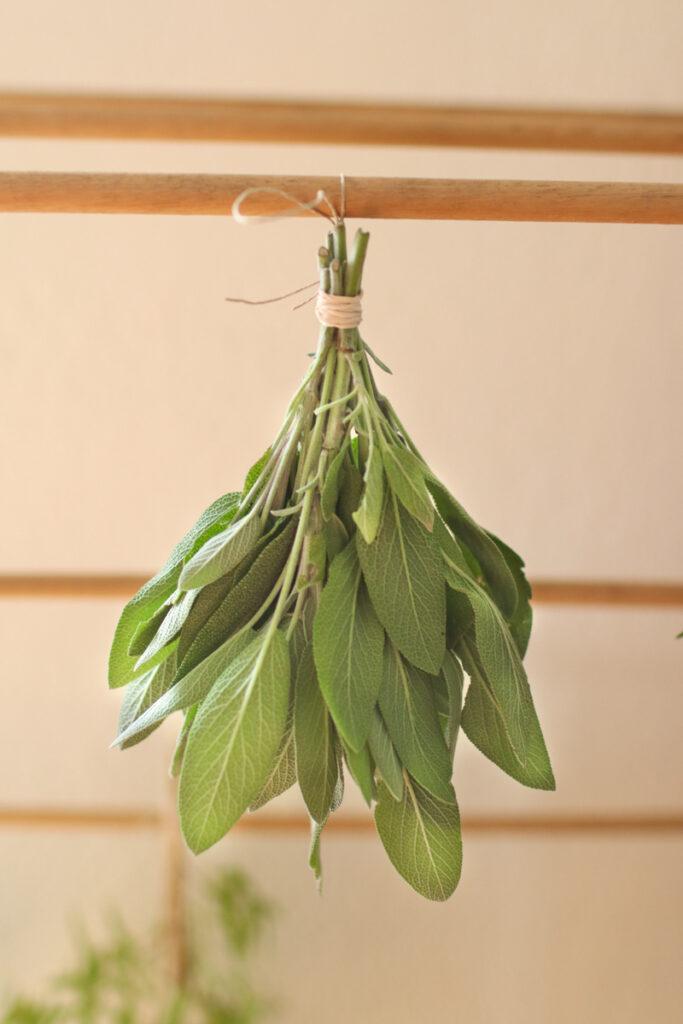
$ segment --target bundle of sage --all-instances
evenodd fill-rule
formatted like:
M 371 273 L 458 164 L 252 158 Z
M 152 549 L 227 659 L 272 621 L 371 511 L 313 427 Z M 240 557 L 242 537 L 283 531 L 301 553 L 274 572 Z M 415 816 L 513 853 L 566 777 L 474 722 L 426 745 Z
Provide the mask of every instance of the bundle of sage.
M 379 393 L 367 357 L 384 367 L 358 333 L 360 289 L 368 234 L 359 230 L 348 255 L 344 225 L 338 224 L 319 253 L 319 345 L 273 444 L 248 473 L 242 493 L 228 493 L 213 503 L 175 548 L 164 568 L 124 607 L 110 654 L 110 686 L 127 686 L 116 743 L 125 748 L 148 736 L 172 711 L 185 714 L 171 768 L 179 776 L 179 816 L 190 849 L 200 853 L 221 838 L 248 809 L 254 811 L 298 782 L 312 824 L 311 866 L 320 877 L 320 835 L 329 816 L 342 802 L 345 768 L 374 812 L 377 830 L 391 862 L 408 883 L 428 899 L 444 900 L 456 889 L 461 867 L 460 822 L 452 779 L 454 751 L 460 729 L 494 763 L 525 786 L 554 789 L 553 775 L 522 662 L 531 629 L 530 591 L 519 556 L 495 536 L 480 528 L 430 470 L 386 397 Z M 464 672 L 470 682 L 463 705 Z

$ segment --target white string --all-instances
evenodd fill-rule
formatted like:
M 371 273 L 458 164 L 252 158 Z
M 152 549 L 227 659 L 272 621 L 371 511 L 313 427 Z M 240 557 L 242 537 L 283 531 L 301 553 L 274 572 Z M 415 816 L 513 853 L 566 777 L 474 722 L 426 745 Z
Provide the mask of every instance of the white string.
M 342 211 L 339 215 L 324 189 L 319 189 L 312 200 L 308 202 L 304 202 L 292 194 L 278 188 L 266 186 L 256 186 L 245 189 L 236 197 L 232 204 L 231 211 L 233 219 L 239 224 L 271 222 L 287 216 L 295 215 L 296 209 L 284 210 L 277 214 L 248 216 L 241 212 L 241 206 L 245 199 L 254 194 L 263 193 L 277 195 L 285 199 L 295 207 L 307 211 L 311 211 L 327 219 L 335 226 L 343 222 L 345 203 L 345 183 L 343 173 L 340 177 L 341 203 Z M 321 204 L 325 204 L 330 211 L 329 215 L 318 208 Z
M 361 296 L 347 296 L 330 294 L 319 290 L 317 295 L 315 311 L 318 320 L 323 326 L 344 329 L 351 329 L 359 326 L 362 319 L 362 311 Z

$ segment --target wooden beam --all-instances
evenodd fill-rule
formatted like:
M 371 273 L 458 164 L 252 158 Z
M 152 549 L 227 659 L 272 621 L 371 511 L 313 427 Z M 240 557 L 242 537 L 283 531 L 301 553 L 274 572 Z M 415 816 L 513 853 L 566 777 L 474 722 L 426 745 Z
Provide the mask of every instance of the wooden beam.
M 683 185 L 642 183 L 404 178 L 364 178 L 346 178 L 346 216 L 355 219 L 392 219 L 669 224 L 683 224 Z M 229 216 L 234 199 L 247 188 L 282 190 L 304 203 L 312 200 L 319 189 L 324 189 L 336 208 L 340 208 L 340 182 L 338 177 L 172 174 L 89 174 L 7 172 L 0 174 L 0 212 L 47 213 L 95 213 Z M 244 215 L 278 215 L 285 213 L 315 217 L 273 191 L 260 191 L 243 203 Z
M 537 579 L 532 581 L 534 604 L 599 605 L 616 606 L 683 607 L 683 583 L 668 583 L 620 581 L 562 580 Z M 145 583 L 149 576 L 128 574 L 119 575 L 71 574 L 39 575 L 27 574 L 0 575 L 0 599 L 125 599 L 130 597 Z
M 595 833 L 617 834 L 638 832 L 664 834 L 683 832 L 683 814 L 677 812 L 654 814 L 648 812 L 612 813 L 589 812 L 548 815 L 516 814 L 490 814 L 465 816 L 462 829 L 468 833 L 542 834 L 553 835 Z M 0 807 L 0 826 L 23 828 L 53 828 L 61 830 L 86 829 L 124 831 L 134 829 L 168 830 L 168 819 L 161 811 L 129 809 L 107 811 L 93 808 L 22 808 Z M 234 828 L 239 832 L 261 834 L 306 834 L 311 830 L 308 818 L 301 814 L 282 814 L 262 811 L 244 816 Z M 335 814 L 329 820 L 325 831 L 342 835 L 364 834 L 374 831 L 374 822 L 369 814 Z M 172 869 L 177 871 L 177 862 Z M 172 883 L 177 886 L 177 877 Z
M 30 137 L 197 141 L 225 141 L 389 146 L 460 147 L 672 154 L 683 154 L 683 115 L 679 112 L 596 110 L 354 102 L 321 102 L 317 101 L 95 94 L 0 93 L 0 135 Z

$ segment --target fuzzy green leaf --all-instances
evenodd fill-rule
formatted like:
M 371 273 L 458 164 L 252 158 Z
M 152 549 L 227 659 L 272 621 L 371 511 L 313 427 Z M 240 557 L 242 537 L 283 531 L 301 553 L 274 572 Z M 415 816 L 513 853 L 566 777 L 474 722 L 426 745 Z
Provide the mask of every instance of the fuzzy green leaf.
M 173 778 L 177 778 L 180 773 L 190 731 L 196 715 L 199 705 L 195 704 L 185 710 L 182 727 L 178 735 L 170 767 L 169 775 Z
M 531 695 L 527 690 L 521 701 L 520 720 L 526 741 L 523 757 L 513 745 L 504 718 L 481 669 L 481 665 L 472 646 L 464 640 L 459 649 L 466 670 L 471 680 L 463 710 L 461 722 L 462 728 L 472 743 L 489 759 L 513 778 L 526 786 L 546 790 L 555 790 L 555 781 L 547 750 Z
M 316 667 L 321 690 L 339 733 L 354 750 L 361 749 L 366 742 L 382 677 L 383 630 L 374 612 L 361 578 L 361 571 L 355 547 L 352 542 L 333 562 L 327 583 L 323 590 L 313 626 L 313 642 Z
M 327 819 L 333 803 L 338 780 L 339 768 L 335 744 L 334 727 L 320 689 L 316 673 L 312 645 L 308 644 L 300 658 L 295 683 L 295 740 L 297 775 L 302 794 L 310 815 L 316 822 L 321 823 Z
M 440 675 L 434 681 L 434 694 L 437 711 L 446 743 L 452 755 L 455 751 L 461 721 L 464 678 L 462 666 L 453 651 L 447 651 Z
M 129 646 L 140 624 L 145 622 L 175 590 L 184 560 L 192 555 L 207 538 L 225 527 L 235 513 L 239 495 L 230 492 L 212 503 L 174 549 L 160 572 L 143 586 L 124 608 L 117 625 L 109 657 L 109 687 L 119 687 L 129 682 L 143 670 L 135 670 L 135 657 L 128 654 Z
M 320 506 L 324 521 L 328 521 L 335 512 L 339 496 L 341 476 L 347 450 L 346 442 L 333 459 L 326 473 L 322 489 Z
M 179 580 L 179 587 L 185 590 L 194 589 L 205 586 L 227 573 L 242 560 L 255 545 L 262 534 L 262 525 L 258 516 L 251 514 L 230 524 L 226 529 L 208 539 L 184 567 Z
M 380 524 L 384 499 L 384 473 L 381 454 L 376 443 L 371 442 L 363 479 L 363 488 L 361 501 L 359 507 L 353 514 L 353 519 L 359 531 L 367 544 L 371 544 L 375 539 Z
M 179 600 L 171 605 L 168 613 L 163 619 L 155 635 L 136 663 L 136 669 L 149 664 L 156 655 L 169 643 L 177 637 L 189 614 L 196 596 L 196 591 L 183 593 Z
M 203 700 L 226 668 L 251 641 L 253 634 L 250 630 L 230 638 L 196 667 L 178 680 L 123 732 L 117 737 L 112 746 L 120 745 L 147 728 L 160 722 L 173 712 L 184 709 Z
M 370 752 L 383 781 L 395 800 L 401 800 L 403 795 L 403 769 L 380 712 L 376 707 L 368 742 Z
M 380 838 L 393 865 L 406 881 L 421 895 L 434 901 L 445 901 L 454 891 L 461 876 L 462 850 L 459 815 L 454 792 L 447 803 L 436 799 L 406 776 L 403 798 L 400 802 L 395 800 L 385 785 L 378 786 L 378 802 L 375 812 L 375 821 Z
M 121 706 L 118 724 L 118 733 L 123 733 L 150 707 L 166 692 L 171 685 L 177 670 L 177 657 L 175 652 L 170 657 L 128 684 Z M 146 738 L 161 723 L 157 722 L 128 741 L 121 744 L 122 749 L 132 746 Z
M 452 768 L 451 759 L 438 718 L 434 696 L 434 680 L 407 662 L 391 643 L 385 644 L 383 679 L 379 697 L 379 705 L 388 733 L 402 763 L 416 780 L 436 797 L 447 801 L 452 791 L 451 780 Z
M 245 573 L 233 586 L 197 633 L 182 661 L 180 671 L 184 674 L 199 664 L 227 638 L 243 627 L 259 610 L 275 586 L 289 554 L 296 528 L 295 520 L 290 520 L 281 531 L 266 544 Z
M 360 751 L 355 751 L 343 744 L 345 760 L 350 773 L 359 788 L 364 799 L 369 807 L 376 796 L 374 777 L 374 769 L 369 749 L 367 743 Z
M 434 499 L 439 512 L 455 536 L 468 547 L 477 560 L 487 584 L 495 601 L 506 618 L 511 618 L 514 614 L 517 603 L 517 585 L 504 556 L 486 531 L 482 529 L 439 481 L 431 473 L 427 478 L 427 485 Z
M 386 499 L 379 531 L 374 542 L 369 546 L 358 532 L 356 541 L 364 577 L 374 609 L 394 644 L 414 665 L 432 674 L 439 673 L 445 652 L 445 626 L 446 618 L 445 587 L 441 557 L 434 538 L 400 506 L 393 495 L 389 494 Z
M 515 551 L 494 535 L 489 532 L 489 537 L 493 540 L 501 552 L 515 581 L 517 588 L 517 603 L 514 613 L 508 620 L 508 626 L 522 658 L 525 656 L 531 632 L 533 616 L 531 602 L 532 591 L 524 570 L 524 561 Z
M 250 645 L 228 666 L 199 710 L 189 738 L 180 778 L 179 808 L 182 831 L 189 846 L 196 854 L 213 845 L 227 832 L 262 790 L 283 735 L 289 702 L 290 664 L 286 639 L 279 630 L 255 636 Z
M 434 523 L 434 507 L 425 483 L 425 469 L 420 460 L 411 451 L 397 445 L 386 445 L 382 453 L 382 459 L 389 483 L 393 491 L 408 512 L 424 525 L 426 529 L 431 531 Z

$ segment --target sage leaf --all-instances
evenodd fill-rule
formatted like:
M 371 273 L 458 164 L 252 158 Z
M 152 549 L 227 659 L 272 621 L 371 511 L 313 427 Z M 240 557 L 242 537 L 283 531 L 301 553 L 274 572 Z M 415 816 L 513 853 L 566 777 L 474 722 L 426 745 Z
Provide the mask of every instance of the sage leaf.
M 245 497 L 252 489 L 259 479 L 270 459 L 272 454 L 272 450 L 269 446 L 261 456 L 250 468 L 245 478 L 242 491 L 242 496 Z
M 360 504 L 356 511 L 352 513 L 352 518 L 367 544 L 371 544 L 375 539 L 380 524 L 384 498 L 384 473 L 381 454 L 376 443 L 371 441 L 363 479 L 363 489 Z
M 351 542 L 332 564 L 327 583 L 323 589 L 313 628 L 313 643 L 315 662 L 321 690 L 341 737 L 355 750 L 361 749 L 366 742 L 382 678 L 383 630 L 374 612 L 361 578 L 361 571 L 355 547 Z
M 158 629 L 163 621 L 170 611 L 172 606 L 166 601 L 150 618 L 143 622 L 138 626 L 128 647 L 128 654 L 136 658 L 143 654 L 153 639 Z
M 445 626 L 446 618 L 445 585 L 441 558 L 434 538 L 399 505 L 393 495 L 389 494 L 386 499 L 379 531 L 374 542 L 368 545 L 359 532 L 355 538 L 365 581 L 377 616 L 396 647 L 416 666 L 432 674 L 438 674 L 445 652 Z
M 242 577 L 229 591 L 215 610 L 208 618 L 193 640 L 182 661 L 180 671 L 184 674 L 199 664 L 215 650 L 227 638 L 245 626 L 259 610 L 273 590 L 289 555 L 296 527 L 291 519 L 282 530 L 270 540 Z
M 355 751 L 344 744 L 344 755 L 350 774 L 358 786 L 367 805 L 371 806 L 376 794 L 374 776 L 374 767 L 367 743 L 360 751 Z
M 438 798 L 448 800 L 452 792 L 451 780 L 452 768 L 451 759 L 438 718 L 431 678 L 404 660 L 392 643 L 385 644 L 383 679 L 379 697 L 379 706 L 390 737 L 401 761 L 416 781 Z
M 172 778 L 176 778 L 179 776 L 190 730 L 194 721 L 199 705 L 195 704 L 184 711 L 183 723 L 177 739 L 170 767 L 169 773 Z
M 457 647 L 469 676 L 475 661 L 478 672 L 488 689 L 500 720 L 500 724 L 507 734 L 520 764 L 525 764 L 528 736 L 526 710 L 531 698 L 527 677 L 519 653 L 498 607 L 478 585 L 454 566 L 446 565 L 446 579 L 449 586 L 464 597 L 470 604 L 474 618 L 473 627 L 464 634 Z
M 381 715 L 380 711 L 376 707 L 368 740 L 370 752 L 382 780 L 395 800 L 401 800 L 403 795 L 403 769 Z
M 309 854 L 309 865 L 313 872 L 318 885 L 318 891 L 322 891 L 322 872 L 321 849 L 321 839 L 324 823 L 319 823 L 311 818 L 311 834 Z
M 155 635 L 136 663 L 136 669 L 148 664 L 166 645 L 176 638 L 189 614 L 196 596 L 196 592 L 188 592 L 183 594 L 177 602 L 171 605 L 167 615 L 163 619 Z
M 524 562 L 518 554 L 495 535 L 488 533 L 490 537 L 501 552 L 515 581 L 517 589 L 517 602 L 514 613 L 508 619 L 508 626 L 522 658 L 525 656 L 530 636 L 533 616 L 531 602 L 532 591 L 524 571 Z
M 328 522 L 324 524 L 323 528 L 328 562 L 331 564 L 338 554 L 347 546 L 349 538 L 349 534 L 338 516 L 333 515 Z
M 415 891 L 430 900 L 445 901 L 454 891 L 460 878 L 462 859 L 462 850 L 459 814 L 454 792 L 448 801 L 439 801 L 406 775 L 403 799 L 397 802 L 384 784 L 378 786 L 378 801 L 375 811 L 375 822 L 381 840 L 394 867 Z
M 213 502 L 173 550 L 166 563 L 159 572 L 140 589 L 124 608 L 116 628 L 109 657 L 109 687 L 124 686 L 142 671 L 135 669 L 135 658 L 128 654 L 128 648 L 139 625 L 147 620 L 174 591 L 181 571 L 183 560 L 192 554 L 200 544 L 214 532 L 223 529 L 235 513 L 239 495 L 230 492 Z
M 287 643 L 281 631 L 269 629 L 254 638 L 249 646 L 228 666 L 199 710 L 189 737 L 180 777 L 179 810 L 182 830 L 190 849 L 197 853 L 209 848 L 226 833 L 261 791 L 283 736 L 289 700 L 290 667 Z
M 461 727 L 472 743 L 490 760 L 517 781 L 529 787 L 545 790 L 555 790 L 555 781 L 548 753 L 530 692 L 526 692 L 522 697 L 519 718 L 526 742 L 523 756 L 514 745 L 499 707 L 483 674 L 475 653 L 467 647 L 462 647 L 463 664 L 471 679 L 462 713 Z
M 489 535 L 472 519 L 466 511 L 437 479 L 431 473 L 427 478 L 427 485 L 434 499 L 439 512 L 452 532 L 468 547 L 478 561 L 487 584 L 494 599 L 505 616 L 510 619 L 514 614 L 517 602 L 517 587 L 513 576 L 503 555 Z
M 150 726 L 160 722 L 173 712 L 184 709 L 203 700 L 226 668 L 251 641 L 254 633 L 244 632 L 228 639 L 201 663 L 179 679 L 130 725 L 114 741 L 112 746 L 120 745 Z
M 461 721 L 464 678 L 463 669 L 458 659 L 452 651 L 447 651 L 440 675 L 434 680 L 434 690 L 435 704 L 446 743 L 452 755 L 454 754 Z
M 247 554 L 260 538 L 262 531 L 262 525 L 258 516 L 252 514 L 230 524 L 226 529 L 208 539 L 185 565 L 180 576 L 179 585 L 181 589 L 187 590 L 205 586 L 227 573 Z
M 352 462 L 347 451 L 347 456 L 344 461 L 341 473 L 339 498 L 337 504 L 337 514 L 342 522 L 349 536 L 355 532 L 355 524 L 353 516 L 360 504 L 362 489 L 362 477 L 354 462 Z
M 334 457 L 326 473 L 321 495 L 321 510 L 324 521 L 328 521 L 335 512 L 339 495 L 341 471 L 345 461 L 348 445 L 344 444 Z
M 316 673 L 312 644 L 308 643 L 299 661 L 295 684 L 295 697 L 294 728 L 297 774 L 300 788 L 310 816 L 320 824 L 326 820 L 332 806 L 339 773 L 335 746 L 334 727 L 320 689 Z
M 120 710 L 118 725 L 118 732 L 122 733 L 165 693 L 172 683 L 177 669 L 177 658 L 175 652 L 172 656 L 128 684 Z M 147 729 L 140 732 L 132 739 L 121 745 L 122 749 L 132 746 L 144 739 L 161 723 L 157 722 Z
M 432 530 L 434 519 L 434 508 L 425 481 L 425 470 L 420 460 L 411 451 L 397 445 L 386 445 L 382 453 L 382 460 L 390 486 L 406 510 L 428 530 Z
M 293 719 L 289 717 L 282 740 L 264 784 L 259 794 L 252 802 L 249 809 L 253 812 L 257 810 L 292 787 L 297 780 L 296 757 Z

